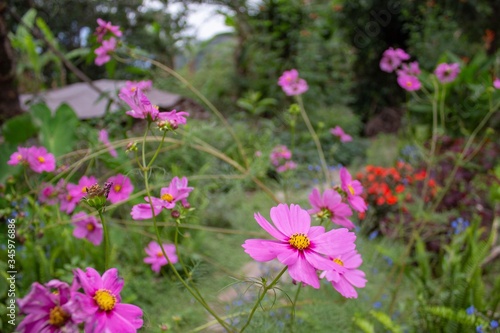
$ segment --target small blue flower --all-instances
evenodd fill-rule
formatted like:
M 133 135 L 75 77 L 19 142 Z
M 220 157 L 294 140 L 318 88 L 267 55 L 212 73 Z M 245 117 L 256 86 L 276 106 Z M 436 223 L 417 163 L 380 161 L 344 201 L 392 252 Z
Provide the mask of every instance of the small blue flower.
M 499 327 L 499 325 L 498 321 L 494 320 L 493 319 L 490 323 L 490 327 L 494 329 Z
M 468 315 L 472 315 L 474 314 L 476 309 L 475 308 L 472 304 L 471 306 L 466 309 L 466 314 Z
M 476 333 L 482 333 L 484 332 L 483 329 L 482 325 L 480 325 L 476 327 Z
M 373 303 L 373 307 L 376 309 L 378 309 L 382 307 L 382 303 L 379 301 Z
M 369 240 L 373 240 L 374 239 L 378 236 L 379 232 L 380 231 L 376 230 L 372 232 L 369 235 Z
M 384 258 L 389 266 L 392 266 L 393 265 L 393 261 L 390 257 L 386 256 L 382 257 Z
M 307 167 L 309 171 L 313 171 L 314 167 L 312 165 L 308 165 L 308 167 Z
M 458 234 L 464 231 L 469 227 L 470 223 L 469 221 L 461 217 L 460 217 L 455 220 L 451 222 L 451 226 L 454 230 L 454 234 Z

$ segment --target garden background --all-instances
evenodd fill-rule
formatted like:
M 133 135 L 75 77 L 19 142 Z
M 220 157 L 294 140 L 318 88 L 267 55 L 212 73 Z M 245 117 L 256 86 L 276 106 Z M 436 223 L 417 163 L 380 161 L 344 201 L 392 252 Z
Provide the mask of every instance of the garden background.
M 92 324 L 78 317 L 78 306 L 58 295 L 70 292 L 67 285 L 46 284 L 52 280 L 80 284 L 79 301 L 90 292 L 83 286 L 94 268 L 100 276 L 115 267 L 125 285 L 115 293 L 109 308 L 93 293 L 90 298 L 99 313 L 113 314 L 121 305 L 132 304 L 141 309 L 141 322 L 131 320 L 132 326 L 105 326 L 112 332 L 498 332 L 500 316 L 500 243 L 498 239 L 500 204 L 500 19 L 500 1 L 388 1 L 242 0 L 182 1 L 0 0 L 0 268 L 0 332 L 41 332 L 44 324 L 56 333 L 74 324 L 69 332 L 105 332 L 103 318 Z M 332 278 L 315 265 L 313 275 L 321 277 L 319 290 L 309 277 L 295 272 L 283 258 L 273 252 L 252 253 L 250 239 L 267 239 L 257 246 L 265 250 L 269 238 L 255 212 L 279 227 L 270 209 L 280 204 L 296 204 L 310 212 L 312 224 L 334 233 L 347 228 L 356 234 L 356 250 L 364 262 L 349 269 L 348 260 L 326 255 L 340 266 Z M 224 19 L 227 31 L 201 41 L 190 23 L 196 7 Z M 297 233 L 287 242 L 301 254 L 309 247 L 309 238 Z M 362 270 L 366 283 L 354 282 L 355 296 L 338 286 Z M 43 297 L 47 299 L 43 316 L 34 320 L 32 302 Z M 314 188 L 330 196 L 312 199 Z M 362 198 L 368 209 L 355 204 Z M 307 245 L 291 240 L 304 237 Z M 353 179 L 348 181 L 343 170 L 348 170 Z M 14 320 L 9 305 L 15 302 Z

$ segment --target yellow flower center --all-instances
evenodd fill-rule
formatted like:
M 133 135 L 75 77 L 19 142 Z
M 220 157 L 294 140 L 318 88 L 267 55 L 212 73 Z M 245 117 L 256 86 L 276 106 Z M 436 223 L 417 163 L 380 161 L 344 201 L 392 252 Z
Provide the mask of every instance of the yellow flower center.
M 310 244 L 310 241 L 306 234 L 300 233 L 296 233 L 298 234 L 293 234 L 288 241 L 291 246 L 299 250 L 303 250 L 308 248 Z
M 68 194 L 66 197 L 66 199 L 67 201 L 71 201 L 72 200 L 72 196 Z
M 59 327 L 63 326 L 70 317 L 70 315 L 65 312 L 60 306 L 55 306 L 54 308 L 50 309 L 49 318 L 49 323 L 54 326 Z
M 338 258 L 334 259 L 333 258 L 333 262 L 334 262 L 340 265 L 340 266 L 344 266 L 344 264 L 342 260 Z
M 118 184 L 114 186 L 115 193 L 116 192 L 120 192 L 120 191 L 122 187 L 120 184 Z
M 174 198 L 171 194 L 167 193 L 165 195 L 164 193 L 161 197 L 161 199 L 170 203 L 174 200 Z
M 100 309 L 104 311 L 110 311 L 115 307 L 116 301 L 117 301 L 115 296 L 111 294 L 110 290 L 100 289 L 95 293 L 95 295 L 93 298 L 97 304 Z
M 352 196 L 353 194 L 354 196 L 355 192 L 354 188 L 350 185 L 348 185 L 348 189 Z
M 164 257 L 163 253 L 160 251 L 158 252 L 157 252 L 156 256 L 159 258 Z
M 88 223 L 86 227 L 88 231 L 93 231 L 95 228 L 94 224 L 90 223 Z
M 83 186 L 81 192 L 83 193 L 87 193 L 87 187 L 85 186 Z
M 41 156 L 40 156 L 37 158 L 40 163 L 44 163 L 45 162 L 45 158 Z
M 410 87 L 412 86 L 412 82 L 411 81 L 407 81 L 406 84 L 409 88 Z
M 18 154 L 16 158 L 18 159 L 16 160 L 22 160 L 22 158 L 23 158 L 21 154 Z
M 134 92 L 138 89 L 135 87 L 134 87 L 130 88 L 131 93 L 132 92 Z

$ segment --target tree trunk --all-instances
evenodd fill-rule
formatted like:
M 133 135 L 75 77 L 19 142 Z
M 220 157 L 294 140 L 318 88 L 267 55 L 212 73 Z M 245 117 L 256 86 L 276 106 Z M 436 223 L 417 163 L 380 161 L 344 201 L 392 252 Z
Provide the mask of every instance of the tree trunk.
M 7 35 L 9 33 L 6 25 L 5 14 L 7 10 L 7 2 L 0 0 L 0 125 L 8 119 L 22 113 L 19 101 L 17 88 L 15 80 L 15 72 L 16 74 L 14 59 L 14 52 Z

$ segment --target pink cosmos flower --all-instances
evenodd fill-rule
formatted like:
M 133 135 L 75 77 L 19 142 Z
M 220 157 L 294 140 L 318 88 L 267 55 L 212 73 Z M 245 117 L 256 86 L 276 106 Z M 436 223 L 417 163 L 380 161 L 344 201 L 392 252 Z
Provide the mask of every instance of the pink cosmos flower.
M 97 179 L 96 178 L 92 176 L 88 177 L 89 176 L 83 176 L 79 181 L 77 185 L 76 185 L 69 183 L 67 186 L 68 193 L 72 198 L 76 198 L 79 202 L 83 197 L 87 195 L 87 188 L 89 188 L 93 185 L 97 183 Z
M 458 63 L 446 64 L 448 63 L 443 63 L 438 65 L 434 73 L 438 79 L 441 83 L 448 83 L 454 81 L 460 71 L 460 68 Z
M 185 207 L 187 204 L 187 198 L 194 187 L 188 187 L 187 184 L 188 181 L 186 177 L 179 179 L 178 177 L 174 177 L 167 188 L 162 188 L 160 194 L 161 194 L 160 198 L 151 197 L 151 201 L 153 208 L 153 212 L 147 196 L 143 198 L 148 204 L 140 204 L 133 206 L 131 213 L 132 219 L 139 220 L 150 219 L 153 215 L 156 216 L 164 209 L 173 209 L 179 200 Z
M 287 161 L 282 165 L 278 166 L 276 169 L 277 172 L 281 173 L 285 172 L 289 170 L 293 170 L 297 168 L 297 164 L 293 161 Z
M 44 186 L 40 192 L 38 198 L 38 199 L 40 203 L 44 203 L 50 205 L 54 205 L 59 201 L 59 197 L 60 193 L 64 190 L 64 180 L 60 179 L 58 183 L 54 186 L 50 184 L 44 184 Z
M 11 155 L 9 161 L 6 163 L 9 165 L 14 165 L 23 164 L 27 165 L 28 163 L 28 157 L 30 154 L 30 148 L 18 147 L 16 152 L 15 152 Z
M 78 188 L 78 185 L 70 183 L 66 184 L 66 188 L 59 193 L 60 209 L 63 213 L 64 212 L 68 214 L 71 214 L 80 200 L 83 196 L 77 195 L 79 196 L 73 196 L 70 192 L 76 193 L 75 189 Z
M 495 78 L 494 82 L 493 80 L 493 85 L 495 89 L 500 89 L 500 78 Z
M 84 332 L 109 332 L 134 333 L 143 326 L 143 322 L 142 318 L 143 313 L 141 309 L 134 305 L 121 303 L 120 293 L 124 284 L 123 279 L 119 278 L 117 268 L 112 268 L 106 271 L 102 276 L 94 269 L 89 267 L 85 272 L 79 269 L 75 269 L 75 279 L 79 286 L 83 289 L 83 293 L 75 292 L 73 296 L 75 304 L 73 317 L 85 322 Z
M 333 287 L 343 296 L 347 298 L 358 298 L 357 290 L 353 287 L 360 288 L 364 288 L 367 281 L 365 277 L 365 273 L 357 268 L 362 264 L 362 259 L 359 253 L 355 250 L 340 255 L 331 257 L 331 259 L 335 264 L 336 267 L 332 270 L 325 271 L 319 276 L 322 278 L 326 277 L 327 281 L 331 281 Z
M 98 66 L 102 66 L 103 65 L 111 60 L 111 56 L 108 54 L 116 49 L 117 43 L 116 39 L 113 37 L 108 40 L 106 40 L 102 41 L 102 45 L 94 50 L 94 52 L 97 56 L 95 60 L 95 64 Z
M 401 49 L 393 49 L 392 47 L 384 51 L 379 65 L 382 71 L 388 72 L 392 72 L 398 68 L 401 65 L 402 61 L 408 60 L 411 56 Z
M 352 251 L 355 247 L 354 243 L 356 236 L 344 228 L 336 229 L 326 232 L 323 226 L 312 226 L 308 212 L 297 205 L 280 204 L 270 210 L 270 214 L 275 227 L 270 224 L 267 220 L 258 213 L 253 216 L 261 227 L 277 240 L 249 239 L 242 245 L 245 250 L 254 260 L 262 262 L 278 259 L 284 265 L 288 266 L 288 273 L 294 280 L 310 285 L 315 288 L 321 287 L 316 270 L 330 270 L 335 269 L 335 264 L 324 256 L 337 256 Z
M 84 238 L 96 246 L 97 246 L 102 242 L 103 236 L 103 229 L 102 225 L 94 216 L 90 216 L 83 212 L 79 212 L 72 217 L 72 222 L 76 228 L 73 231 L 73 236 L 80 239 Z
M 271 162 L 274 166 L 278 166 L 282 164 L 283 160 L 287 160 L 291 159 L 292 155 L 291 151 L 285 146 L 283 145 L 279 145 L 275 147 L 274 147 L 270 155 Z
M 404 74 L 400 74 L 397 78 L 397 83 L 398 81 L 399 86 L 408 91 L 415 91 L 420 89 L 421 87 L 421 83 L 417 77 Z
M 310 215 L 316 214 L 319 218 L 328 217 L 332 222 L 352 230 L 356 226 L 347 218 L 352 216 L 352 212 L 348 205 L 342 202 L 342 198 L 339 193 L 332 189 L 328 189 L 321 195 L 318 189 L 314 188 L 309 196 L 310 205 L 314 208 L 307 210 Z
M 109 140 L 108 132 L 104 129 L 103 128 L 100 132 L 99 130 L 99 141 L 103 143 L 108 149 L 109 152 L 111 156 L 116 158 L 118 155 L 116 150 L 111 144 Z
M 179 125 L 186 125 L 187 121 L 186 117 L 189 116 L 189 113 L 182 111 L 179 112 L 174 109 L 174 110 L 167 112 L 160 112 L 158 116 L 158 120 L 157 124 L 160 129 L 169 129 L 173 130 L 177 129 Z
M 344 190 L 347 195 L 347 199 L 349 203 L 353 209 L 359 212 L 365 212 L 367 208 L 366 204 L 363 198 L 360 196 L 363 191 L 363 188 L 361 184 L 358 180 L 353 180 L 350 174 L 344 166 L 340 171 L 341 188 Z
M 161 267 L 168 264 L 167 258 L 163 254 L 162 250 L 160 246 L 157 242 L 151 241 L 148 246 L 144 249 L 148 256 L 144 258 L 144 262 L 152 265 L 152 270 L 156 273 L 160 272 Z M 178 258 L 176 254 L 176 250 L 175 245 L 171 244 L 164 243 L 163 248 L 168 258 L 172 264 L 178 263 Z
M 397 72 L 398 75 L 406 74 L 405 75 L 413 76 L 417 76 L 421 74 L 421 71 L 419 67 L 419 63 L 416 61 L 408 64 L 404 63 L 402 64 L 401 68 L 402 69 Z
M 71 306 L 71 292 L 70 288 L 66 283 L 56 280 L 52 280 L 44 286 L 37 282 L 32 283 L 30 292 L 23 298 L 17 300 L 20 312 L 27 315 L 21 322 L 15 332 L 24 333 L 46 332 L 49 333 L 79 333 L 78 323 L 72 315 Z
M 116 174 L 118 175 L 108 178 L 107 182 L 113 183 L 108 196 L 108 200 L 113 204 L 121 201 L 127 200 L 133 191 L 134 187 L 130 179 L 124 175 L 120 174 Z
M 292 70 L 284 72 L 278 81 L 278 85 L 281 86 L 286 95 L 293 96 L 302 94 L 308 90 L 308 86 L 307 82 L 303 79 L 299 78 L 298 70 L 293 69 Z
M 108 31 L 117 37 L 121 37 L 122 33 L 119 26 L 114 26 L 110 23 L 112 22 L 107 22 L 103 20 L 100 18 L 97 19 L 98 26 L 95 33 L 97 36 L 97 40 L 100 44 L 102 42 L 103 38 L 106 34 Z
M 126 81 L 126 85 L 120 89 L 120 94 L 127 95 L 131 97 L 132 97 L 136 90 L 146 91 L 151 89 L 152 87 L 152 81 L 150 80 L 144 80 L 142 81 L 137 81 L 139 82 L 131 81 Z
M 37 173 L 50 172 L 54 171 L 56 167 L 56 163 L 54 155 L 50 153 L 48 153 L 45 147 L 31 147 L 29 149 L 28 162 L 32 170 Z
M 349 135 L 345 133 L 343 129 L 339 126 L 335 126 L 337 127 L 330 129 L 330 133 L 335 136 L 339 137 L 341 142 L 348 142 L 352 141 L 352 136 Z

